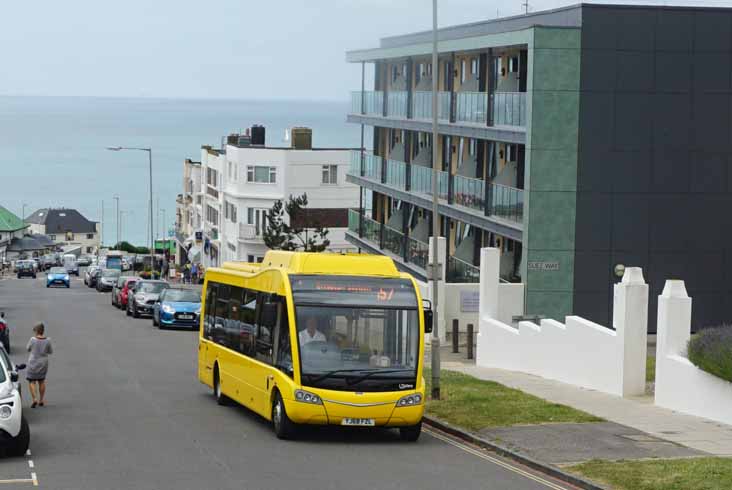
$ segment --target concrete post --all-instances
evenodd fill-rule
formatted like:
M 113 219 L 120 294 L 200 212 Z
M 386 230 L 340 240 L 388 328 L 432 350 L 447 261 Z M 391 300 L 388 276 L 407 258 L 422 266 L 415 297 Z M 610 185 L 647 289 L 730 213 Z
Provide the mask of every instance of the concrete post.
M 641 268 L 630 267 L 625 270 L 622 282 L 614 286 L 614 296 L 613 321 L 621 348 L 622 390 L 622 396 L 644 395 L 645 391 L 645 380 L 647 345 L 647 328 L 649 288 L 644 280 Z
M 500 268 L 500 252 L 498 248 L 487 247 L 481 249 L 480 273 L 479 294 L 479 319 L 498 318 L 498 291 Z
M 437 314 L 433 321 L 438 322 L 439 327 L 438 334 L 441 344 L 446 343 L 447 322 L 445 318 L 445 300 L 446 296 L 445 291 L 446 269 L 447 264 L 443 261 L 441 265 L 441 279 L 438 284 L 438 303 Z M 442 258 L 446 257 L 447 243 L 445 237 L 438 237 L 437 246 L 438 257 Z M 429 246 L 428 265 L 431 266 L 434 255 L 433 252 L 434 240 L 431 236 L 429 239 Z M 429 281 L 430 293 L 433 286 L 432 281 Z
M 669 355 L 679 355 L 685 353 L 690 336 L 691 322 L 692 299 L 688 296 L 683 280 L 667 280 L 663 291 L 658 300 L 657 339 L 657 359 Z

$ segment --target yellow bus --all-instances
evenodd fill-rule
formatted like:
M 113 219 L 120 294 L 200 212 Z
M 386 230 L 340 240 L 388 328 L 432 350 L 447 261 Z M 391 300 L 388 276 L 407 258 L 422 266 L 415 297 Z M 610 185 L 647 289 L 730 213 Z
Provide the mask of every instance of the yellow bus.
M 283 439 L 293 437 L 300 424 L 359 426 L 382 426 L 398 428 L 403 440 L 416 441 L 420 435 L 425 395 L 423 374 L 424 335 L 432 329 L 432 310 L 423 308 L 418 286 L 412 277 L 397 270 L 392 260 L 385 256 L 324 254 L 295 252 L 269 251 L 261 264 L 227 262 L 220 268 L 209 268 L 205 275 L 199 344 L 198 369 L 200 381 L 211 388 L 217 401 L 222 405 L 232 401 L 242 404 L 271 422 L 276 435 Z

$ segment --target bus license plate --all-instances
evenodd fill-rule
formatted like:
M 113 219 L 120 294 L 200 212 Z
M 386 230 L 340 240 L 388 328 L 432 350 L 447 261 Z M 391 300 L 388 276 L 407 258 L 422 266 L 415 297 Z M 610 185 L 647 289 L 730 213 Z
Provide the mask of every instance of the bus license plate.
M 375 419 L 351 418 L 343 418 L 342 421 L 342 425 L 353 426 L 375 426 Z

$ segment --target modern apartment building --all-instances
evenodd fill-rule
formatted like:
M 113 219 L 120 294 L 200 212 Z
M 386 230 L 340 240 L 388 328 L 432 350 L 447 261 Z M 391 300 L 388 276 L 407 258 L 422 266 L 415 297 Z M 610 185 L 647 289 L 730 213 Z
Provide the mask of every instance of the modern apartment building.
M 502 278 L 526 283 L 526 312 L 555 318 L 574 313 L 604 323 L 611 319 L 613 286 L 623 266 L 641 266 L 651 287 L 651 312 L 666 278 L 683 277 L 695 302 L 695 326 L 711 325 L 731 318 L 724 306 L 732 304 L 732 230 L 728 210 L 732 204 L 731 137 L 732 9 L 714 8 L 581 5 L 441 29 L 438 36 L 439 66 L 432 67 L 430 31 L 381 39 L 379 48 L 347 52 L 347 60 L 373 72 L 374 88 L 353 93 L 348 122 L 374 127 L 369 152 L 354 152 L 347 180 L 362 187 L 368 204 L 352 214 L 347 238 L 359 247 L 393 256 L 402 268 L 424 277 L 426 245 L 430 233 L 432 178 L 438 179 L 440 229 L 447 240 L 448 282 L 476 281 L 480 247 L 500 246 Z M 431 78 L 439 77 L 439 139 L 432 142 L 431 127 Z M 431 170 L 432 151 L 439 155 L 440 171 Z
M 345 182 L 351 149 L 312 148 L 312 131 L 308 128 L 293 128 L 291 146 L 285 147 L 265 146 L 265 127 L 255 126 L 243 134 L 230 134 L 220 150 L 207 145 L 202 147 L 200 164 L 189 160 L 184 165 L 184 193 L 179 198 L 178 219 L 181 245 L 186 247 L 193 242 L 194 253 L 200 253 L 203 266 L 216 265 L 230 260 L 254 262 L 262 260 L 267 250 L 262 237 L 267 224 L 266 215 L 277 200 L 286 202 L 289 196 L 308 195 L 307 217 L 301 217 L 304 223 L 317 223 L 329 229 L 330 251 L 356 250 L 345 238 L 348 222 L 348 210 L 358 206 L 359 187 Z

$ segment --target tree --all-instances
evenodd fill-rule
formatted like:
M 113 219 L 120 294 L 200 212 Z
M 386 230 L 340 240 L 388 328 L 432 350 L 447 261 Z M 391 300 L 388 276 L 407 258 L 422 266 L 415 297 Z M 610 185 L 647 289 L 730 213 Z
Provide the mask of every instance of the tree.
M 327 237 L 330 231 L 309 215 L 307 208 L 308 203 L 307 194 L 295 197 L 290 195 L 286 204 L 280 200 L 276 201 L 267 216 L 267 225 L 263 233 L 263 241 L 270 249 L 294 251 L 300 250 L 308 252 L 322 252 L 330 245 L 330 241 Z M 286 213 L 289 219 L 285 219 Z

